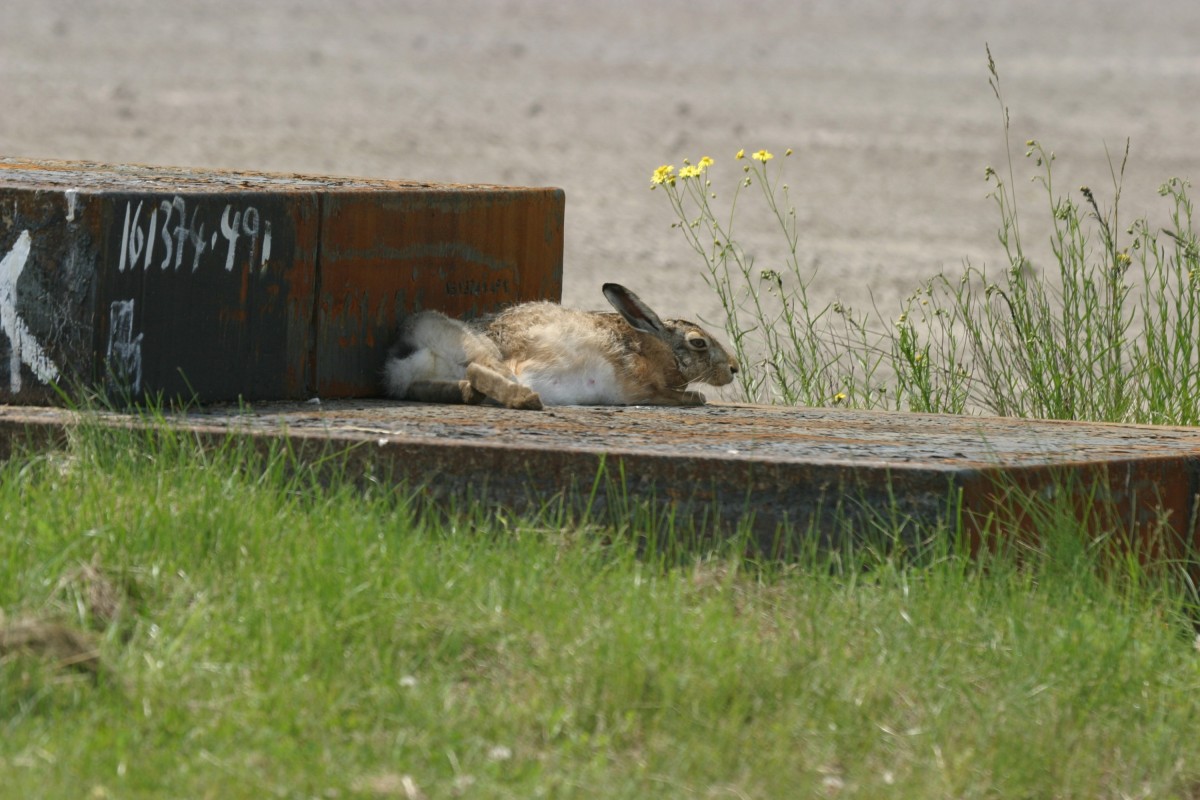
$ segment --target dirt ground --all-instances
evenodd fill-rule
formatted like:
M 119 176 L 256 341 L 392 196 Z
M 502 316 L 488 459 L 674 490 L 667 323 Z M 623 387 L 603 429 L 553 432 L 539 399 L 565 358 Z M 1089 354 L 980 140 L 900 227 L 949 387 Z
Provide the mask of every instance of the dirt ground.
M 719 319 L 695 258 L 679 239 L 662 192 L 648 192 L 650 172 L 659 165 L 710 154 L 735 179 L 734 151 L 795 148 L 785 165 L 797 202 L 804 262 L 820 268 L 819 291 L 855 304 L 895 305 L 923 277 L 1000 257 L 983 168 L 1004 163 L 1001 114 L 987 82 L 985 42 L 997 59 L 1011 115 L 1018 181 L 1025 186 L 1032 169 L 1022 156 L 1024 139 L 1035 137 L 1058 153 L 1056 185 L 1070 191 L 1087 182 L 1104 203 L 1112 195 L 1105 146 L 1116 156 L 1132 138 L 1122 218 L 1162 211 L 1155 189 L 1165 178 L 1194 176 L 1200 163 L 1200 4 L 1185 0 L 1138 4 L 1113 0 L 998 0 L 968 4 L 957 0 L 746 0 L 738 6 L 719 0 L 384 2 L 206 2 L 7 0 L 0 6 L 0 153 L 5 155 L 562 187 L 567 195 L 565 303 L 601 308 L 600 282 L 624 281 L 666 313 Z M 756 254 L 764 267 L 780 256 L 769 248 Z

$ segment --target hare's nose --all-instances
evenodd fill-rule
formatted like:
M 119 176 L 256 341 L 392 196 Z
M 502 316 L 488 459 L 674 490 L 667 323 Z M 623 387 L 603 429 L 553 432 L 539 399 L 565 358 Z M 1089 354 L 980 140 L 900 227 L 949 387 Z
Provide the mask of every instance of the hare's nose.
M 738 367 L 736 363 L 731 363 L 729 367 L 731 374 L 735 374 L 739 371 Z

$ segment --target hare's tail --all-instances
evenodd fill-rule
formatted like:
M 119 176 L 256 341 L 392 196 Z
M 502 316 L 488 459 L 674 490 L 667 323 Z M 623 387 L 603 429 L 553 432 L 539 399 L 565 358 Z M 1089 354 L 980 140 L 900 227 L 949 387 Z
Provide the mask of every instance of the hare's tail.
M 406 319 L 401 327 L 399 338 L 389 353 L 383 372 L 384 387 L 389 395 L 399 398 L 405 397 L 414 383 L 436 381 L 457 381 L 465 378 L 467 365 L 473 358 L 473 350 L 480 348 L 482 337 L 472 331 L 464 324 L 437 312 L 422 312 Z
M 418 349 L 412 351 L 406 356 L 389 355 L 384 367 L 384 388 L 388 395 L 397 398 L 406 397 L 412 384 L 417 381 L 430 380 L 427 376 L 437 372 L 437 360 L 431 351 Z

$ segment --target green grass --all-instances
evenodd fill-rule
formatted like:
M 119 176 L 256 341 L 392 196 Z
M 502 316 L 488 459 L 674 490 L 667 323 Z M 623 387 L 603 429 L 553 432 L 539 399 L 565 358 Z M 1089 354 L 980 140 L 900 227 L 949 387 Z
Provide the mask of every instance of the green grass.
M 638 531 L 430 509 L 382 484 L 355 487 L 308 471 L 281 453 L 259 457 L 236 443 L 212 453 L 168 432 L 151 436 L 83 429 L 66 449 L 17 457 L 0 468 L 0 605 L 10 619 L 35 616 L 98 632 L 103 666 L 97 679 L 25 653 L 0 656 L 0 797 L 805 797 L 1195 797 L 1200 791 L 1200 667 L 1186 585 L 1171 569 L 1101 569 L 1088 548 L 1051 546 L 976 558 L 943 544 L 902 563 L 883 553 L 806 554 L 791 564 L 758 564 L 727 552 L 638 553 Z M 118 597 L 116 611 L 96 603 L 96 596 Z

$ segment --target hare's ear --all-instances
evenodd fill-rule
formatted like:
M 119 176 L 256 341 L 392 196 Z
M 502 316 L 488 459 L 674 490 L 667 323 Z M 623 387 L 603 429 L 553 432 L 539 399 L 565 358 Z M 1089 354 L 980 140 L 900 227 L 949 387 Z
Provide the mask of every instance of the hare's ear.
M 602 288 L 603 293 L 610 303 L 624 318 L 635 329 L 654 334 L 664 334 L 665 326 L 657 314 L 650 308 L 633 292 L 618 284 L 612 283 L 605 283 Z

